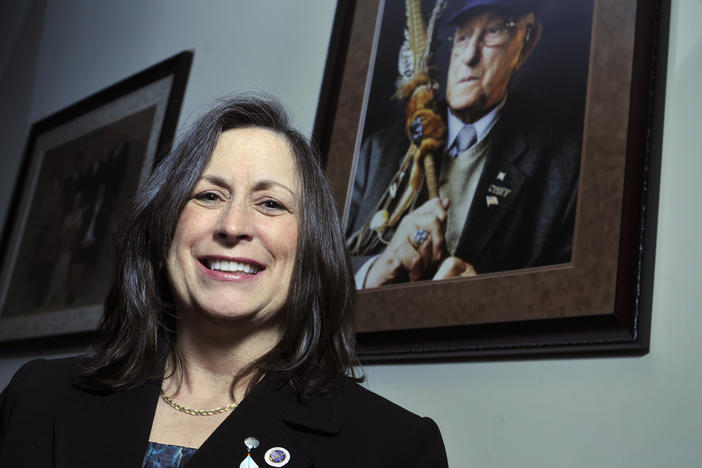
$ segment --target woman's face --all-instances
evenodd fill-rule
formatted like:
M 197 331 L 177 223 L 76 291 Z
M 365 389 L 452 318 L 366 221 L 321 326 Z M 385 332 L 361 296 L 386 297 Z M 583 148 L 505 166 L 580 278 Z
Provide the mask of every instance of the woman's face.
M 179 217 L 167 262 L 167 271 L 177 307 L 187 315 L 192 311 L 217 319 L 267 321 L 286 303 L 292 274 L 298 238 L 300 186 L 294 156 L 285 137 L 268 129 L 254 128 L 229 129 L 220 136 L 210 160 Z

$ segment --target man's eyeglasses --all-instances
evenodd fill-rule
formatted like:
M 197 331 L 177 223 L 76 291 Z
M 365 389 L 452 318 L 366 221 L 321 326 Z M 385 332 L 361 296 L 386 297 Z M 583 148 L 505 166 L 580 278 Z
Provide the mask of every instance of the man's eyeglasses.
M 478 35 L 480 45 L 490 47 L 495 47 L 503 45 L 508 42 L 512 35 L 514 28 L 518 25 L 514 21 L 501 19 L 491 22 L 482 30 L 475 30 L 466 27 L 457 29 L 454 35 L 448 39 L 453 45 L 453 49 L 462 49 L 466 48 L 474 37 Z

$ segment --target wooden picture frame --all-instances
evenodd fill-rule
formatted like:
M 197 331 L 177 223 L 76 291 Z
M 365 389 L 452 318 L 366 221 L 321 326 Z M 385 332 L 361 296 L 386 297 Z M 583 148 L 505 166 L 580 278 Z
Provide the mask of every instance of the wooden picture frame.
M 571 263 L 486 274 L 471 278 L 407 283 L 362 290 L 357 295 L 356 324 L 361 357 L 366 362 L 426 359 L 480 359 L 506 357 L 611 354 L 643 354 L 648 352 L 658 187 L 662 129 L 669 2 L 652 0 L 598 1 L 593 2 L 578 200 Z M 362 142 L 363 111 L 367 107 L 373 55 L 377 48 L 379 16 L 383 4 L 382 0 L 338 3 L 323 86 L 317 113 L 314 136 L 325 159 L 327 173 L 333 185 L 340 215 L 346 216 L 354 159 Z M 396 19 L 404 25 L 405 17 Z
M 33 124 L 15 188 L 2 238 L 2 274 L 0 278 L 0 341 L 5 349 L 20 349 L 28 344 L 61 343 L 61 337 L 84 337 L 97 326 L 112 272 L 113 245 L 112 230 L 133 196 L 146 179 L 159 155 L 170 150 L 193 57 L 192 51 L 185 51 L 156 64 Z M 75 345 L 82 340 L 71 339 L 62 343 Z

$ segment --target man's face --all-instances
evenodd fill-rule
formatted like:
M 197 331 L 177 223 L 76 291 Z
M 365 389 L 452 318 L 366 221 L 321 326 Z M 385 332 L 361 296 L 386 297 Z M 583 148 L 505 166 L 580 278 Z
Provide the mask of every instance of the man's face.
M 447 78 L 446 95 L 449 106 L 457 116 L 468 123 L 474 122 L 488 112 L 504 98 L 511 76 L 521 66 L 528 53 L 524 52 L 527 29 L 533 27 L 534 19 L 533 13 L 514 20 L 493 10 L 479 10 L 464 21 L 455 32 Z

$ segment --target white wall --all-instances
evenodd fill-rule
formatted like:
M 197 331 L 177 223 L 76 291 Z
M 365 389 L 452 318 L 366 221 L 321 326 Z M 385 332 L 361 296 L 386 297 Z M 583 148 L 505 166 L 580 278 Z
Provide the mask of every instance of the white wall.
M 377 366 L 366 368 L 370 388 L 420 414 L 433 416 L 442 429 L 452 467 L 512 468 L 601 467 L 623 468 L 702 467 L 701 368 L 697 361 L 702 299 L 697 266 L 702 264 L 702 226 L 697 189 L 702 168 L 699 111 L 702 107 L 699 78 L 702 74 L 702 31 L 697 24 L 702 15 L 701 0 L 673 0 L 654 295 L 651 353 L 641 358 L 615 358 Z M 4 148 L 10 111 L 17 113 L 25 132 L 31 122 L 182 49 L 195 48 L 195 60 L 182 114 L 181 125 L 210 98 L 241 87 L 259 86 L 277 93 L 293 109 L 297 124 L 308 131 L 312 125 L 333 9 L 329 1 L 233 2 L 142 1 L 96 2 L 73 0 L 47 3 L 43 33 L 39 45 L 27 113 L 20 103 L 9 110 L 0 110 Z M 5 356 L 0 359 L 0 388 L 20 363 L 32 356 Z M 20 73 L 5 67 L 0 84 L 14 78 L 21 88 Z M 5 151 L 2 158 L 18 164 L 20 154 Z M 0 212 L 4 218 L 8 192 L 1 192 Z M 12 183 L 16 171 L 1 174 L 5 186 Z M 31 8 L 40 9 L 42 2 L 27 2 Z M 31 63 L 14 69 L 31 70 Z M 36 33 L 31 24 L 23 29 Z M 18 136 L 22 146 L 26 133 Z M 25 55 L 32 56 L 31 43 Z
M 290 109 L 295 126 L 308 135 L 312 129 L 336 2 L 325 0 L 276 1 L 272 0 L 151 0 L 97 0 L 17 0 L 0 3 L 0 37 L 4 45 L 0 48 L 1 84 L 6 84 L 0 91 L 3 105 L 0 109 L 0 142 L 11 142 L 11 147 L 2 151 L 2 177 L 7 179 L 0 186 L 0 222 L 4 219 L 30 124 L 132 74 L 186 49 L 195 50 L 194 60 L 183 104 L 179 125 L 182 129 L 213 99 L 237 90 L 254 88 L 272 92 L 280 97 Z

